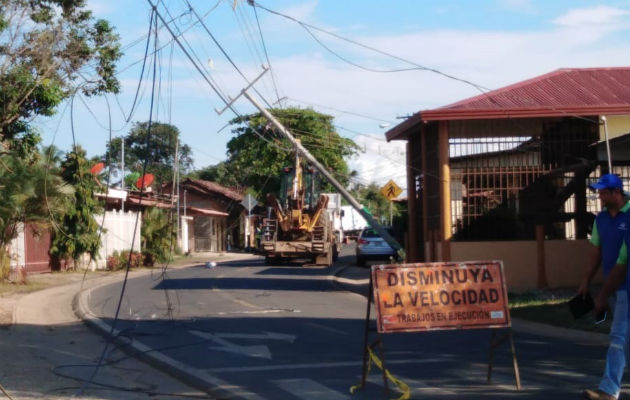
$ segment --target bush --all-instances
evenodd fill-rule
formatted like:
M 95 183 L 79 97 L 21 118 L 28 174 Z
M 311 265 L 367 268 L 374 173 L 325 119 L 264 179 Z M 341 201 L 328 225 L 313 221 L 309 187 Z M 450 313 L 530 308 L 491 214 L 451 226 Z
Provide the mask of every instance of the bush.
M 126 268 L 128 261 L 131 268 L 135 268 L 139 267 L 143 265 L 143 257 L 141 253 L 137 252 L 132 252 L 125 250 L 121 252 L 115 251 L 107 259 L 107 269 L 112 270 L 116 270 Z
M 0 280 L 5 280 L 9 278 L 10 272 L 10 258 L 8 252 L 5 248 L 0 248 Z
M 145 265 L 150 266 L 157 262 L 162 263 L 172 260 L 172 256 L 176 248 L 177 236 L 174 226 L 169 219 L 167 213 L 160 209 L 156 208 L 150 208 L 144 211 L 141 232 L 142 251 L 144 258 Z

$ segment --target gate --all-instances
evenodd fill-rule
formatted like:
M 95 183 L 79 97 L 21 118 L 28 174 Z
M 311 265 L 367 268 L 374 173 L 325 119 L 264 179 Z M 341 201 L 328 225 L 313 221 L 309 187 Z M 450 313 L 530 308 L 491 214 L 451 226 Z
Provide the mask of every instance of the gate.
M 26 224 L 25 227 L 24 238 L 25 246 L 25 268 L 27 273 L 33 273 L 50 272 L 51 270 L 49 253 L 51 244 L 51 237 L 48 229 L 39 230 L 33 224 Z

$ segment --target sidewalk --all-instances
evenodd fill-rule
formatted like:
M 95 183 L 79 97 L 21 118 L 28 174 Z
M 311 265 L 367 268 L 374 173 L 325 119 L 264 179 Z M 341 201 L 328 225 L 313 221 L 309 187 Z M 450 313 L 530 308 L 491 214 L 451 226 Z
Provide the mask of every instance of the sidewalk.
M 77 396 L 85 380 L 89 379 L 105 347 L 106 340 L 100 335 L 95 335 L 83 322 L 87 322 L 107 331 L 107 327 L 97 325 L 99 321 L 90 319 L 90 310 L 78 303 L 89 294 L 90 289 L 123 279 L 125 271 L 89 273 L 85 282 L 81 273 L 63 275 L 70 283 L 23 295 L 19 295 L 3 298 L 0 307 L 0 316 L 11 314 L 13 324 L 0 329 L 0 347 L 4 361 L 0 367 L 0 383 L 14 399 L 30 400 L 35 398 L 64 399 L 72 397 L 80 399 L 147 399 L 181 397 L 188 398 L 210 398 L 206 393 L 185 384 L 122 351 L 119 346 L 110 346 L 93 384 Z M 520 320 L 512 320 L 514 331 L 562 338 L 584 343 L 607 344 L 607 335 L 557 328 Z M 342 260 L 342 264 L 330 271 L 330 280 L 344 290 L 367 296 L 370 268 L 357 267 Z M 174 269 L 201 264 L 260 257 L 249 253 L 201 253 L 179 260 L 168 267 Z M 150 365 L 177 370 L 180 366 L 169 364 L 169 360 L 162 360 L 156 357 Z M 130 271 L 130 278 L 156 272 L 147 268 Z M 129 352 L 143 352 L 136 344 L 122 343 L 122 347 Z M 187 377 L 195 386 L 199 385 L 193 373 Z M 77 313 L 83 316 L 84 321 L 76 317 Z M 183 370 L 179 374 L 186 374 L 192 372 Z
M 68 283 L 27 294 L 16 294 L 3 297 L 0 306 L 0 350 L 3 361 L 0 365 L 0 384 L 14 400 L 29 400 L 37 398 L 56 399 L 114 399 L 199 398 L 209 398 L 207 394 L 184 384 L 164 373 L 128 355 L 115 346 L 110 346 L 93 383 L 79 394 L 84 383 L 91 376 L 107 342 L 102 336 L 94 334 L 76 315 L 73 309 L 73 298 L 82 290 L 109 283 L 119 281 L 124 278 L 124 271 L 111 272 L 89 272 L 84 282 L 82 272 L 53 274 L 29 277 L 34 281 L 52 280 L 55 285 L 61 278 Z M 201 253 L 178 260 L 167 268 L 179 268 L 213 261 L 218 262 L 253 257 L 249 254 L 229 253 Z M 131 270 L 129 276 L 133 277 L 156 272 L 149 269 Z

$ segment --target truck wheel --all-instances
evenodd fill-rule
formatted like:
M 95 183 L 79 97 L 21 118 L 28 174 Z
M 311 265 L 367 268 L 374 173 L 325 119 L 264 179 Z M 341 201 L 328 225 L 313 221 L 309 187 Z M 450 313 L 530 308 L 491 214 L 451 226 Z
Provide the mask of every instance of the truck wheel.
M 327 253 L 320 255 L 315 258 L 315 264 L 320 265 L 324 265 L 329 267 L 333 265 L 333 260 L 332 251 L 328 251 Z
M 265 265 L 272 265 L 277 264 L 279 260 L 278 257 L 274 257 L 266 256 L 265 259 Z
M 339 250 L 337 245 L 335 245 L 334 247 L 333 245 L 332 261 L 336 261 L 338 258 L 339 254 Z

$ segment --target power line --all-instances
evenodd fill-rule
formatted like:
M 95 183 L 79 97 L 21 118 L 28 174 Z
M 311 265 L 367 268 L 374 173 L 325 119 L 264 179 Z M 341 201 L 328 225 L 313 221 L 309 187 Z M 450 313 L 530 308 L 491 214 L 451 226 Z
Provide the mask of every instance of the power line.
M 297 99 L 293 97 L 286 97 L 287 99 L 304 104 L 328 109 L 342 113 L 356 116 L 372 120 L 379 122 L 388 123 L 395 123 L 392 121 L 374 117 L 364 114 L 359 113 L 352 111 L 344 110 L 324 105 L 311 102 L 304 100 Z
M 153 9 L 154 9 L 157 16 L 160 20 L 164 24 L 171 35 L 180 48 L 184 53 L 195 68 L 202 76 L 206 82 L 232 112 L 240 118 L 243 118 L 239 112 L 235 108 L 231 101 L 229 103 L 222 93 L 197 64 L 193 58 L 180 41 L 178 35 L 175 34 L 168 24 L 165 24 L 164 18 L 162 16 L 155 5 L 153 5 L 152 0 L 147 0 Z M 254 131 L 259 137 L 267 142 L 277 146 L 280 149 L 287 151 L 291 151 L 293 150 L 278 146 L 272 141 L 266 138 L 256 130 Z
M 250 81 L 240 69 L 212 33 L 207 26 L 200 16 L 199 16 L 194 7 L 190 4 L 188 0 L 185 0 L 186 4 L 187 4 L 191 11 L 196 17 L 201 25 L 228 61 L 233 67 L 249 85 Z M 264 97 L 254 88 L 257 94 L 264 100 Z M 271 108 L 271 105 L 265 101 L 268 107 Z
M 449 74 L 435 68 L 425 66 L 393 54 L 340 35 L 297 19 L 291 16 L 267 8 L 252 0 L 247 2 L 254 7 L 260 8 L 270 13 L 292 21 L 296 23 L 306 30 L 313 39 L 324 48 L 343 61 L 348 63 L 358 68 L 372 72 L 400 72 L 412 70 L 422 70 L 434 73 L 449 79 L 460 82 L 473 87 L 492 102 L 495 101 L 488 96 L 488 92 L 492 90 L 469 80 Z M 313 30 L 329 35 L 343 41 L 408 64 L 415 68 L 403 69 L 380 70 L 360 65 L 349 60 L 331 49 L 322 42 L 314 35 Z M 593 123 L 598 124 L 599 122 L 583 116 L 575 114 L 571 114 L 564 111 L 560 111 L 563 115 Z M 523 101 L 527 103 L 533 104 L 532 99 L 508 94 L 507 96 Z M 523 129 L 516 121 L 512 121 L 518 129 Z M 558 111 L 556 107 L 552 106 L 547 106 L 548 109 Z
M 414 68 L 404 70 L 423 70 L 435 73 L 444 77 L 470 85 L 483 93 L 491 89 L 486 88 L 468 80 L 457 77 L 443 72 L 437 69 L 421 65 L 417 63 L 398 56 L 373 47 L 345 37 L 297 19 L 288 15 L 269 9 L 252 0 L 250 4 L 255 7 L 260 8 L 268 12 L 292 21 L 298 24 L 307 30 L 315 39 L 315 37 L 309 29 L 315 30 L 352 44 L 372 51 L 385 56 L 395 59 L 413 66 Z M 377 72 L 398 72 L 393 70 L 389 71 L 384 70 L 382 71 L 374 71 Z M 321 43 L 319 39 L 317 43 Z
M 276 96 L 277 102 L 280 103 L 280 96 L 274 74 L 269 57 L 267 49 L 263 35 L 257 11 L 254 6 L 254 12 L 260 37 L 264 52 L 267 61 L 267 65 L 270 70 L 270 74 L 274 89 Z
M 111 336 L 115 330 L 126 289 L 131 263 L 132 252 L 130 250 L 123 282 L 115 313 L 112 322 L 110 333 Z M 157 51 L 154 52 L 152 86 L 148 125 L 145 146 L 149 148 L 151 133 L 152 122 L 156 79 L 157 75 L 156 71 L 157 65 Z M 82 394 L 85 389 L 94 379 L 104 361 L 105 356 L 111 342 L 107 341 L 105 345 L 98 362 L 88 381 L 84 382 L 78 394 Z M 152 13 L 151 24 L 155 21 L 155 29 L 154 48 L 157 48 L 158 23 L 157 18 L 153 18 L 153 14 L 159 15 L 155 9 L 155 13 Z M 131 247 L 133 250 L 137 230 L 139 223 L 140 213 L 137 213 L 132 240 Z M 144 177 L 149 161 L 149 156 L 144 161 L 142 174 Z M 144 184 L 140 190 L 140 207 L 142 204 L 142 193 L 144 189 Z

